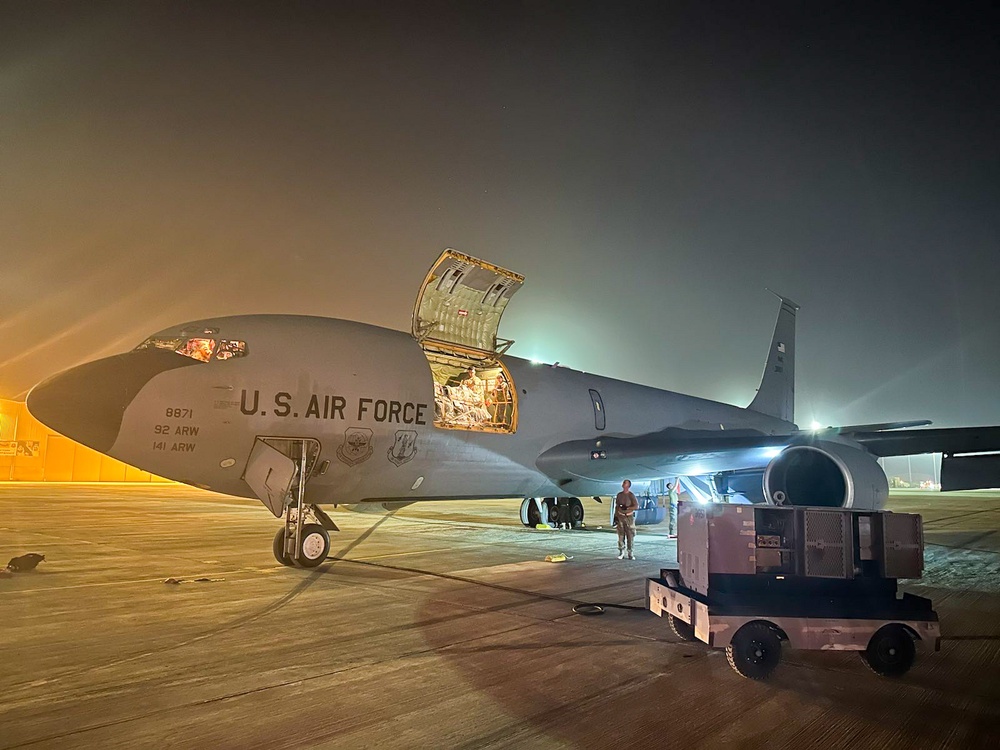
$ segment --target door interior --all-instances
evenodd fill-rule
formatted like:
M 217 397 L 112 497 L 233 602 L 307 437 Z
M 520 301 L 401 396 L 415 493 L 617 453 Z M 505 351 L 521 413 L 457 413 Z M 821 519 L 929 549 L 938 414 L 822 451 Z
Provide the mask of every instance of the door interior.
M 435 425 L 442 428 L 511 433 L 517 430 L 517 389 L 500 357 L 514 343 L 497 337 L 500 320 L 507 304 L 523 283 L 524 276 L 447 248 L 428 272 L 417 296 L 412 319 L 412 333 L 422 346 L 434 379 L 435 397 Z

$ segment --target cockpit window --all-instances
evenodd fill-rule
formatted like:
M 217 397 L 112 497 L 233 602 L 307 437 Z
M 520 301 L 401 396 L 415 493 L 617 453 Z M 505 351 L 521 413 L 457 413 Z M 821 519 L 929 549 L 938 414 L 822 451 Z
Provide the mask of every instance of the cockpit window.
M 215 339 L 203 338 L 190 338 L 181 347 L 177 349 L 177 353 L 204 362 L 210 361 L 215 349 L 216 343 Z
M 166 349 L 201 362 L 208 362 L 212 360 L 214 354 L 216 360 L 227 360 L 246 356 L 248 352 L 246 342 L 241 340 L 218 339 L 207 337 L 182 338 L 178 337 L 151 337 L 138 346 L 135 350 L 154 349 Z
M 181 338 L 165 338 L 151 337 L 135 348 L 141 350 L 155 348 L 176 351 L 183 341 Z
M 247 352 L 245 341 L 223 339 L 220 343 L 215 359 L 224 360 L 246 356 Z

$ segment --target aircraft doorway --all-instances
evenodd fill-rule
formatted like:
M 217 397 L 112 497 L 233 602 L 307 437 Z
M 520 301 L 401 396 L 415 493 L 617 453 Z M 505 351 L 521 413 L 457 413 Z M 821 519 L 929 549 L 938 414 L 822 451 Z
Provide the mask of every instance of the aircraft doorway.
M 435 427 L 505 433 L 515 433 L 517 422 L 517 390 L 501 358 L 513 342 L 499 339 L 497 333 L 500 319 L 509 300 L 523 283 L 523 276 L 447 248 L 430 269 L 418 294 L 414 309 L 412 333 L 423 349 L 433 376 L 435 396 Z
M 516 427 L 516 395 L 509 373 L 500 362 L 487 363 L 425 350 L 433 376 L 435 393 L 435 425 L 442 428 L 463 429 L 496 432 L 514 432 Z

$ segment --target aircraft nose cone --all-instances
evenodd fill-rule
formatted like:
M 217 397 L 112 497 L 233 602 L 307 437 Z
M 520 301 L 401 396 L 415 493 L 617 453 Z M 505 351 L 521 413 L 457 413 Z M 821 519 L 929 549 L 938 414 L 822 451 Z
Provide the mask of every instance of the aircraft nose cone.
M 146 383 L 158 374 L 167 370 L 198 363 L 169 351 L 146 350 L 128 353 L 94 361 L 60 373 L 35 386 L 28 394 L 27 407 L 32 416 L 55 431 L 102 453 L 107 453 L 116 441 L 126 409 Z

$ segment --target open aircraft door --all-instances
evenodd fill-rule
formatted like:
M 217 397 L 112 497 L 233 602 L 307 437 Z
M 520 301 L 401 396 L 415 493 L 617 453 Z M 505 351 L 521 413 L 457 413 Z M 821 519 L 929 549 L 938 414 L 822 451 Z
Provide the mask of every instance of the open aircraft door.
M 298 478 L 304 467 L 307 482 L 321 446 L 317 440 L 308 438 L 274 438 L 257 436 L 242 477 L 266 507 L 277 517 L 281 517 L 288 501 L 298 484 Z M 303 457 L 303 445 L 306 449 Z
M 447 248 L 431 268 L 418 293 L 412 319 L 412 334 L 422 346 L 432 371 L 435 387 L 436 427 L 510 433 L 516 431 L 517 391 L 501 358 L 514 342 L 497 337 L 500 320 L 508 302 L 523 284 L 524 276 Z
M 460 348 L 486 356 L 500 356 L 513 342 L 497 339 L 497 333 L 501 317 L 507 304 L 524 282 L 523 276 L 448 248 L 442 252 L 426 277 L 417 298 L 412 321 L 414 337 L 424 343 Z

